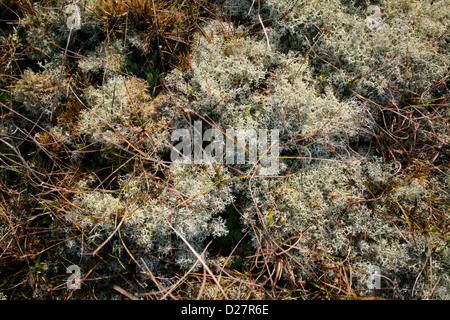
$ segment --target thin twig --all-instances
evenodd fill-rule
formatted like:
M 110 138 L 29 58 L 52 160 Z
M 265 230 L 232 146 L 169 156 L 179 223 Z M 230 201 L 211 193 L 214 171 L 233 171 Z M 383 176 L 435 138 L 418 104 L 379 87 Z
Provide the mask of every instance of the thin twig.
M 268 35 L 267 34 L 266 29 L 261 18 L 260 14 L 258 14 L 258 18 L 261 25 L 263 29 L 264 34 L 265 34 L 267 45 L 269 51 L 272 51 L 271 46 Z
M 208 273 L 209 273 L 216 284 L 222 293 L 224 297 L 224 298 L 228 300 L 228 297 L 217 279 L 214 275 L 213 273 L 204 260 L 204 258 L 196 252 L 196 251 L 185 238 L 184 236 L 177 231 L 167 219 L 165 219 L 168 225 L 182 241 L 186 244 L 189 249 L 196 257 L 200 262 Z
M 113 289 L 117 291 L 131 300 L 139 300 L 138 298 L 125 290 L 120 287 L 116 285 L 115 286 L 114 284 Z

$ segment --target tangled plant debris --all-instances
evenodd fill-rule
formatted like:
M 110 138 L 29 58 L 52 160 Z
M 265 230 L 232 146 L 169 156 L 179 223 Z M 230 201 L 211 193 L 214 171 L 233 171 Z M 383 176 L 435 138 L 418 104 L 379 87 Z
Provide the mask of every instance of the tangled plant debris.
M 218 0 L 154 1 L 140 0 L 82 0 L 72 3 L 59 0 L 4 0 L 0 5 L 0 62 L 2 73 L 0 88 L 0 299 L 409 299 L 450 299 L 449 232 L 449 29 L 450 11 L 446 1 L 362 1 Z M 181 130 L 199 138 L 186 146 L 194 150 L 222 144 L 206 134 L 213 128 L 256 162 L 229 162 L 216 158 L 212 161 L 177 163 L 173 161 L 173 133 Z M 277 154 L 270 153 L 270 146 L 254 139 L 250 132 L 267 133 L 277 130 Z M 80 271 L 79 288 L 66 283 L 68 267 Z M 262 171 L 266 152 L 277 162 L 277 171 Z M 234 129 L 246 136 L 226 136 Z M 263 149 L 252 149 L 251 143 L 264 145 Z

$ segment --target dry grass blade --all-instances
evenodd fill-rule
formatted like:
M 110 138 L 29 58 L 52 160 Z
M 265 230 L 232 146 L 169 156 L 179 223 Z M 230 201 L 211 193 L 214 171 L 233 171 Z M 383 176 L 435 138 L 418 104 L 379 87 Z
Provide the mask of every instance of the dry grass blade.
M 131 300 L 140 300 L 134 295 L 133 295 L 120 287 L 116 285 L 115 286 L 114 284 L 113 289 L 117 291 Z

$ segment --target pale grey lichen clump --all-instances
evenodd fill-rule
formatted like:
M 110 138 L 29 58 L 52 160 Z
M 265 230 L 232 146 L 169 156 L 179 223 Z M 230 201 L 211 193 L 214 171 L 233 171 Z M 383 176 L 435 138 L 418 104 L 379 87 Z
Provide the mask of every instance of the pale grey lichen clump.
M 225 210 L 225 206 L 233 201 L 230 185 L 222 182 L 230 178 L 229 174 L 222 168 L 217 172 L 211 168 L 201 170 L 193 166 L 190 170 L 173 164 L 169 172 L 170 180 L 174 187 L 154 186 L 147 184 L 146 174 L 136 177 L 129 175 L 122 176 L 120 182 L 121 190 L 119 194 L 92 191 L 89 187 L 92 183 L 89 179 L 80 183 L 80 188 L 87 188 L 75 196 L 74 203 L 74 209 L 69 215 L 70 219 L 83 229 L 89 240 L 99 245 L 109 237 L 123 220 L 120 232 L 127 243 L 127 247 L 136 259 L 143 259 L 146 266 L 153 272 L 157 272 L 166 264 L 175 262 L 178 267 L 184 270 L 200 263 L 192 252 L 178 235 L 172 230 L 171 225 L 199 254 L 203 253 L 206 238 L 212 239 L 225 236 L 228 231 L 224 220 L 219 214 Z M 125 250 L 123 242 L 117 233 L 113 239 L 116 246 Z
M 133 111 L 133 102 L 129 97 L 126 82 L 133 78 L 127 79 L 122 76 L 112 76 L 99 88 L 89 87 L 85 92 L 85 96 L 90 108 L 82 110 L 79 123 L 78 130 L 90 136 L 92 141 L 108 143 L 108 138 L 115 143 L 119 143 L 124 140 L 119 136 L 121 135 L 126 138 L 130 138 L 130 133 L 127 134 L 128 128 L 124 126 L 132 123 Z M 145 82 L 141 82 L 143 87 Z M 138 81 L 136 85 L 140 85 Z
M 59 108 L 61 100 L 68 87 L 68 81 L 63 77 L 61 77 L 60 72 L 55 68 L 50 67 L 42 72 L 35 72 L 31 70 L 25 70 L 20 80 L 18 80 L 14 88 L 14 97 L 17 102 L 19 102 L 29 118 L 35 120 L 42 117 L 45 119 L 48 117 Z
M 382 22 L 375 28 L 369 28 L 367 22 L 370 15 L 367 11 L 368 4 L 357 6 L 336 1 L 301 1 L 292 6 L 289 1 L 270 1 L 264 1 L 265 7 L 269 13 L 266 17 L 273 20 L 271 39 L 282 50 L 300 50 L 304 52 L 311 48 L 331 64 L 323 63 L 316 67 L 316 72 L 338 89 L 342 90 L 354 80 L 361 78 L 356 84 L 359 89 L 367 92 L 374 90 L 376 100 L 382 103 L 392 98 L 388 92 L 389 85 L 403 88 L 407 79 L 409 85 L 413 80 L 426 91 L 435 84 L 431 80 L 443 78 L 448 71 L 448 56 L 445 41 L 450 14 L 445 1 L 436 1 L 432 3 L 428 1 L 381 1 L 376 4 L 380 7 Z M 409 73 L 404 69 L 407 62 L 409 66 Z M 327 28 L 325 34 L 319 28 Z M 431 97 L 422 97 L 426 100 Z
M 189 110 L 210 118 L 223 130 L 230 128 L 280 130 L 280 145 L 293 139 L 310 135 L 319 135 L 324 141 L 338 148 L 344 138 L 356 135 L 356 127 L 368 126 L 364 116 L 365 108 L 362 103 L 350 98 L 344 102 L 340 102 L 329 87 L 321 96 L 310 83 L 311 77 L 307 63 L 302 62 L 299 56 L 269 51 L 265 43 L 242 35 L 243 31 L 223 23 L 213 23 L 204 28 L 205 36 L 199 35 L 196 40 L 196 46 L 193 50 L 189 71 L 183 72 L 177 70 L 168 75 L 166 79 L 180 107 L 187 106 Z M 178 126 L 184 126 L 182 117 Z
M 39 6 L 34 6 L 34 14 L 28 14 L 22 22 L 26 29 L 26 37 L 28 42 L 33 49 L 30 53 L 30 58 L 37 59 L 47 58 L 57 54 L 59 51 L 58 45 L 63 46 L 68 37 L 69 31 L 66 26 L 64 17 L 59 10 L 46 9 Z M 51 24 L 52 28 L 46 27 Z
M 78 42 L 78 30 L 70 30 L 67 26 L 67 21 L 69 14 L 65 12 L 66 5 L 58 0 L 46 1 L 44 7 L 39 3 L 35 3 L 32 10 L 28 11 L 26 16 L 22 21 L 22 26 L 24 27 L 27 41 L 30 46 L 33 50 L 29 51 L 29 57 L 34 60 L 46 59 L 50 59 L 61 52 L 61 48 L 65 48 L 69 40 L 71 43 Z M 89 46 L 99 41 L 101 23 L 96 19 L 95 8 L 98 4 L 94 1 L 90 0 L 82 1 L 81 10 L 81 27 L 84 33 L 90 36 L 83 39 L 83 46 Z
M 202 266 L 185 241 L 198 253 L 202 254 L 210 240 L 225 237 L 229 232 L 226 219 L 228 206 L 235 205 L 241 209 L 243 232 L 248 232 L 255 250 L 286 250 L 294 274 L 284 276 L 297 281 L 317 280 L 325 270 L 326 277 L 333 279 L 338 265 L 349 272 L 351 287 L 359 294 L 380 294 L 367 290 L 367 269 L 373 265 L 380 267 L 383 285 L 391 289 L 380 292 L 384 298 L 395 291 L 396 297 L 448 299 L 450 290 L 448 241 L 433 232 L 411 232 L 409 224 L 424 222 L 405 219 L 404 210 L 427 213 L 429 200 L 444 195 L 449 186 L 448 178 L 439 180 L 404 174 L 381 158 L 365 151 L 366 133 L 374 129 L 374 103 L 348 94 L 353 89 L 365 94 L 375 103 L 381 104 L 398 97 L 392 88 L 411 88 L 424 94 L 422 100 L 434 98 L 433 81 L 448 74 L 448 36 L 445 32 L 450 14 L 443 1 L 380 1 L 383 22 L 376 29 L 368 28 L 366 1 L 290 1 L 284 0 L 248 1 L 220 0 L 232 18 L 261 29 L 258 13 L 264 22 L 264 30 L 255 36 L 249 36 L 245 29 L 222 21 L 210 21 L 194 38 L 187 70 L 175 69 L 164 76 L 168 102 L 163 115 L 144 80 L 125 73 L 127 46 L 134 46 L 140 52 L 147 48 L 139 34 L 131 30 L 126 42 L 112 38 L 104 44 L 96 45 L 99 26 L 94 22 L 95 2 L 87 1 L 80 30 L 70 33 L 65 24 L 66 17 L 53 10 L 37 7 L 35 13 L 24 20 L 28 42 L 39 50 L 31 51 L 30 58 L 59 57 L 40 72 L 26 70 L 13 88 L 14 98 L 32 120 L 58 110 L 60 97 L 71 88 L 65 74 L 61 52 L 70 38 L 76 48 L 78 31 L 91 35 L 86 46 L 90 49 L 74 63 L 80 76 L 102 78 L 101 83 L 85 87 L 77 98 L 83 106 L 67 144 L 74 148 L 76 141 L 85 141 L 103 149 L 110 147 L 160 161 L 162 178 L 154 179 L 156 174 L 145 169 L 117 174 L 117 190 L 101 190 L 88 177 L 79 181 L 66 218 L 82 232 L 66 242 L 67 252 L 80 258 L 104 244 L 134 259 L 142 270 L 160 274 L 174 265 L 184 272 Z M 280 177 L 238 178 L 237 169 L 250 172 L 254 166 L 162 164 L 163 154 L 149 156 L 150 151 L 163 151 L 168 143 L 163 131 L 190 127 L 194 118 L 211 121 L 224 132 L 229 128 L 280 130 Z M 66 133 L 58 125 L 48 130 L 62 141 Z M 442 145 L 448 140 L 447 128 L 438 128 Z M 114 267 L 123 268 L 123 262 L 114 262 Z M 43 27 L 48 22 L 55 23 L 51 29 Z M 390 198 L 397 206 L 383 202 Z M 361 145 L 349 151 L 349 144 L 357 145 Z
M 262 1 L 259 10 L 257 4 L 250 9 L 252 1 L 240 1 L 228 0 L 223 3 L 237 19 L 250 13 L 249 24 L 258 21 L 257 14 L 261 15 L 266 22 L 269 39 L 276 49 L 285 52 L 291 51 L 312 54 L 315 58 L 314 69 L 315 79 L 321 78 L 341 92 L 356 79 L 361 79 L 355 83 L 360 90 L 367 92 L 374 90 L 374 99 L 381 103 L 393 98 L 389 93 L 389 85 L 404 88 L 406 79 L 410 85 L 413 80 L 427 92 L 434 84 L 431 80 L 444 78 L 448 71 L 448 36 L 446 32 L 450 15 L 446 1 L 379 1 L 374 4 L 380 8 L 382 22 L 375 28 L 369 28 L 367 22 L 370 15 L 367 2 L 356 4 L 352 1 L 280 1 L 274 0 Z M 409 72 L 405 70 L 406 61 L 409 65 Z
M 98 45 L 95 49 L 89 52 L 83 57 L 78 61 L 78 66 L 83 74 L 90 73 L 94 74 L 98 73 L 102 71 L 107 72 L 108 76 L 113 74 L 117 75 L 125 69 L 125 60 L 127 51 L 122 42 L 118 40 L 111 40 L 106 44 L 102 44 Z
M 399 97 L 389 89 L 410 87 L 419 92 L 432 92 L 431 88 L 448 73 L 448 48 L 445 44 L 445 33 L 449 12 L 442 1 L 431 4 L 422 2 L 386 1 L 379 4 L 386 13 L 378 29 L 367 28 L 367 5 L 344 4 L 340 1 L 308 1 L 264 1 L 250 9 L 252 1 L 224 1 L 229 14 L 240 21 L 258 23 L 258 13 L 265 18 L 269 43 L 273 46 L 269 51 L 263 31 L 258 39 L 242 37 L 239 30 L 223 24 L 212 24 L 204 29 L 206 36 L 200 37 L 192 55 L 191 68 L 183 73 L 176 71 L 167 77 L 180 104 L 200 114 L 209 116 L 221 127 L 250 127 L 280 128 L 283 134 L 281 143 L 290 142 L 289 136 L 323 133 L 324 144 L 317 143 L 307 148 L 309 156 L 323 158 L 323 161 L 312 161 L 306 168 L 291 165 L 293 175 L 279 181 L 273 178 L 260 179 L 247 194 L 247 211 L 242 221 L 249 227 L 257 222 L 275 247 L 281 242 L 293 246 L 289 252 L 301 266 L 296 277 L 309 279 L 320 267 L 314 260 L 321 255 L 350 259 L 355 267 L 355 289 L 366 294 L 367 268 L 371 265 L 380 266 L 385 286 L 396 289 L 397 297 L 418 298 L 446 298 L 449 291 L 447 241 L 435 234 L 411 233 L 407 225 L 392 217 L 412 208 L 420 212 L 427 212 L 427 200 L 439 194 L 445 197 L 445 184 L 438 180 L 429 181 L 416 177 L 397 180 L 398 170 L 383 167 L 381 159 L 371 156 L 362 160 L 342 155 L 349 137 L 357 139 L 356 127 L 371 128 L 373 117 L 367 116 L 368 105 L 347 96 L 336 97 L 333 92 L 344 93 L 354 79 L 358 92 L 374 91 L 371 99 L 380 104 Z M 389 207 L 372 192 L 380 192 L 389 184 L 398 185 L 386 195 L 399 205 L 395 208 Z M 301 55 L 313 51 L 336 66 Z M 255 248 L 268 245 L 257 231 L 253 238 Z M 338 156 L 322 146 L 328 146 L 342 154 Z M 420 22 L 420 26 L 411 26 L 411 17 Z M 248 183 L 240 180 L 241 190 L 248 187 Z M 425 94 L 423 100 L 434 98 Z
M 377 188 L 393 179 L 395 170 L 391 166 L 385 167 L 380 159 L 372 158 L 338 162 L 320 162 L 289 177 L 276 180 L 265 180 L 252 186 L 247 206 L 248 210 L 243 218 L 244 223 L 249 229 L 251 225 L 260 224 L 262 232 L 259 237 L 252 238 L 255 248 L 262 247 L 268 250 L 284 249 L 289 254 L 291 264 L 299 271 L 293 277 L 304 280 L 320 274 L 324 265 L 349 264 L 349 276 L 353 281 L 352 288 L 360 294 L 373 294 L 367 288 L 368 268 L 372 265 L 380 268 L 383 288 L 395 288 L 398 297 L 407 298 L 428 298 L 434 283 L 448 289 L 448 262 L 441 252 L 447 250 L 447 241 L 433 234 L 410 233 L 407 226 L 391 218 L 395 215 L 396 209 L 387 207 L 380 197 L 374 196 L 379 192 Z M 423 200 L 427 189 L 420 180 L 413 180 L 414 188 L 394 191 L 396 197 L 406 197 L 412 206 L 416 198 L 420 198 L 419 203 Z M 434 293 L 434 298 L 445 298 L 447 294 L 443 288 L 440 293 Z M 428 270 L 427 261 L 433 261 L 433 274 L 429 274 Z M 333 279 L 337 275 L 329 269 L 327 276 Z M 393 291 L 380 293 L 388 298 Z
M 152 100 L 148 92 L 148 85 L 144 80 L 131 76 L 127 76 L 108 73 L 108 76 L 103 85 L 99 87 L 90 87 L 85 90 L 84 98 L 86 99 L 89 108 L 82 110 L 77 128 L 78 134 L 87 136 L 90 141 L 105 146 L 123 147 L 131 143 L 137 143 L 138 138 L 138 134 L 146 130 L 156 137 L 157 137 L 164 127 L 162 120 L 155 117 L 156 111 L 150 103 Z M 150 151 L 151 145 L 147 136 L 143 136 L 144 144 Z M 157 141 L 165 141 L 162 136 L 154 140 Z
M 238 195 L 245 212 L 242 221 L 245 231 L 255 227 L 252 237 L 254 248 L 273 249 L 283 243 L 296 270 L 295 280 L 307 280 L 319 276 L 326 264 L 341 264 L 350 269 L 354 290 L 361 294 L 374 294 L 367 290 L 367 270 L 372 265 L 380 267 L 383 278 L 383 285 L 394 290 L 381 292 L 386 297 L 394 292 L 397 297 L 418 298 L 444 298 L 448 296 L 448 251 L 445 240 L 432 234 L 412 234 L 401 216 L 403 207 L 389 208 L 379 195 L 389 183 L 398 185 L 388 196 L 404 207 L 417 205 L 417 210 L 426 210 L 426 203 L 423 199 L 432 195 L 431 186 L 415 176 L 404 183 L 395 179 L 398 170 L 375 156 L 355 157 L 344 152 L 350 140 L 361 137 L 360 128 L 369 129 L 373 126 L 367 103 L 352 97 L 343 98 L 334 93 L 345 88 L 349 81 L 368 73 L 357 85 L 376 89 L 378 97 L 386 96 L 387 83 L 398 85 L 404 81 L 403 71 L 397 68 L 384 85 L 380 83 L 388 69 L 370 73 L 372 69 L 408 52 L 417 69 L 425 68 L 424 81 L 428 81 L 430 76 L 442 76 L 444 62 L 442 55 L 429 48 L 424 38 L 436 36 L 442 29 L 441 17 L 419 37 L 413 36 L 408 24 L 394 14 L 398 8 L 389 2 L 393 11 L 376 31 L 367 28 L 365 10 L 342 5 L 340 1 L 329 1 L 325 7 L 317 2 L 297 3 L 291 12 L 287 1 L 265 1 L 261 13 L 274 18 L 268 30 L 269 48 L 264 37 L 249 37 L 243 30 L 223 22 L 211 22 L 196 36 L 188 70 L 183 71 L 176 69 L 165 77 L 173 107 L 169 112 L 175 119 L 173 128 L 189 128 L 186 114 L 199 115 L 212 121 L 225 132 L 228 128 L 277 129 L 281 132 L 282 155 L 291 150 L 289 146 L 295 139 L 309 137 L 298 155 L 319 159 L 307 162 L 280 160 L 286 178 L 259 178 L 257 182 L 239 179 L 231 184 L 232 171 L 223 166 L 203 166 L 171 165 L 166 186 L 147 185 L 145 176 L 123 175 L 120 180 L 121 190 L 118 194 L 86 190 L 74 197 L 75 209 L 69 214 L 97 245 L 106 239 L 124 219 L 120 232 L 123 238 L 115 237 L 114 243 L 120 247 L 128 240 L 127 249 L 155 273 L 173 260 L 182 270 L 188 270 L 199 261 L 179 236 L 174 233 L 170 225 L 199 253 L 203 252 L 207 239 L 217 239 L 228 234 L 226 222 L 221 216 Z M 82 112 L 78 128 L 94 142 L 119 145 L 135 136 L 131 129 L 141 119 L 135 100 L 144 105 L 150 100 L 136 89 L 141 81 L 110 70 L 103 87 L 87 89 L 85 97 L 89 107 Z M 310 49 L 306 39 L 315 44 L 314 51 L 330 53 L 345 66 L 346 72 L 338 72 L 327 64 L 318 64 L 300 53 Z M 103 66 L 83 59 L 79 64 L 83 72 L 98 72 Z M 317 27 L 331 28 L 329 33 L 320 36 Z M 329 268 L 327 277 L 333 278 L 336 268 Z M 233 9 L 245 12 L 245 2 Z M 428 263 L 432 263 L 433 273 L 429 273 Z M 283 12 L 287 12 L 283 19 L 277 19 Z M 256 18 L 254 8 L 249 17 Z M 135 90 L 131 95 L 127 83 Z M 120 52 L 120 45 L 111 52 Z

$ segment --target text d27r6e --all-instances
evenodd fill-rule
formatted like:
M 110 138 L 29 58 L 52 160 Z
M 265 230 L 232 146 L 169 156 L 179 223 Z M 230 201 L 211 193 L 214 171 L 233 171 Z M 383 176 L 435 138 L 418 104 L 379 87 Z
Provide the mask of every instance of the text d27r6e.
M 225 310 L 226 314 L 232 314 L 239 315 L 237 314 L 248 315 L 252 315 L 250 314 L 259 315 L 267 315 L 268 313 L 268 305 L 251 305 L 241 304 L 237 304 L 235 305 L 226 305 L 226 309 Z

